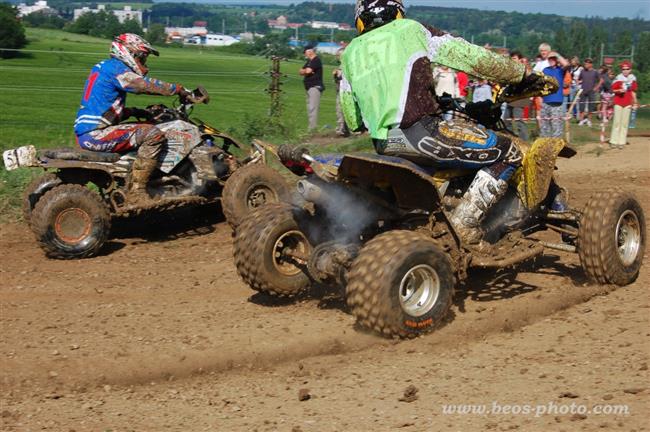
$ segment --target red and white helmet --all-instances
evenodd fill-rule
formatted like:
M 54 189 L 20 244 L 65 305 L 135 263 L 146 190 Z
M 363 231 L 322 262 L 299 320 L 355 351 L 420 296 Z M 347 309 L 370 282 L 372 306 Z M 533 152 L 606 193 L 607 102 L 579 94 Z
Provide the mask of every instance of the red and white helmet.
M 110 53 L 111 57 L 116 58 L 121 61 L 139 75 L 144 76 L 147 74 L 146 61 L 149 54 L 159 55 L 159 52 L 155 49 L 143 38 L 135 34 L 129 33 L 125 33 L 115 37 L 111 45 Z

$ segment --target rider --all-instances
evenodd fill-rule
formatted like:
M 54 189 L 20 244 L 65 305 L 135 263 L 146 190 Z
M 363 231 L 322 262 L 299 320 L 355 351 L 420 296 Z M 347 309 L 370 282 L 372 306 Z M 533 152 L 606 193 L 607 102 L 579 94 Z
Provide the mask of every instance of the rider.
M 145 123 L 118 124 L 132 116 L 146 117 L 146 111 L 135 108 L 125 108 L 126 93 L 161 95 L 165 96 L 180 95 L 182 99 L 197 103 L 201 102 L 203 98 L 196 98 L 180 84 L 173 84 L 146 77 L 148 70 L 145 65 L 149 54 L 159 55 L 158 51 L 151 46 L 146 40 L 135 34 L 126 33 L 118 36 L 113 40 L 110 51 L 111 58 L 103 61 L 93 67 L 85 84 L 80 106 L 74 126 L 74 130 L 78 144 L 82 149 L 94 151 L 122 153 L 137 148 L 137 157 L 132 166 L 131 180 L 128 186 L 127 202 L 136 202 L 150 199 L 145 187 L 157 164 L 158 157 L 165 142 L 164 133 L 153 124 Z
M 527 75 L 524 65 L 441 31 L 405 18 L 402 0 L 357 0 L 355 16 L 357 30 L 361 34 L 348 45 L 342 59 L 343 75 L 340 90 L 340 97 L 346 121 L 351 130 L 368 129 L 378 153 L 402 157 L 418 163 L 441 168 L 481 168 L 459 204 L 451 215 L 451 220 L 463 240 L 470 244 L 479 242 L 482 236 L 480 223 L 485 214 L 506 192 L 508 180 L 521 163 L 522 154 L 511 138 L 503 134 L 497 134 L 474 123 L 460 119 L 445 121 L 441 118 L 442 110 L 438 100 L 431 92 L 433 81 L 431 67 L 432 63 L 463 71 L 472 76 L 499 83 L 518 84 L 518 88 L 527 88 L 537 85 L 545 79 L 539 75 Z

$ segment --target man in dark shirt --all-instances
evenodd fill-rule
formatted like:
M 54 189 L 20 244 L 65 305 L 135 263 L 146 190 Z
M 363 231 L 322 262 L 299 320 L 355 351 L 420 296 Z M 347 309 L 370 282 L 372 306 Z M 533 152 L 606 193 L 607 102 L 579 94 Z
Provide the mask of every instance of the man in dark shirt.
M 304 76 L 304 84 L 307 95 L 307 110 L 309 123 L 308 126 L 309 131 L 314 131 L 317 127 L 321 94 L 324 89 L 322 77 L 323 71 L 321 59 L 316 54 L 314 45 L 307 45 L 304 49 L 304 54 L 307 61 L 299 71 L 300 75 Z
M 603 82 L 599 72 L 593 69 L 593 63 L 591 59 L 587 58 L 584 62 L 584 69 L 580 74 L 578 80 L 583 91 L 580 97 L 580 112 L 581 118 L 580 125 L 585 125 L 592 126 L 591 118 L 592 116 L 592 111 L 596 111 L 596 97 Z

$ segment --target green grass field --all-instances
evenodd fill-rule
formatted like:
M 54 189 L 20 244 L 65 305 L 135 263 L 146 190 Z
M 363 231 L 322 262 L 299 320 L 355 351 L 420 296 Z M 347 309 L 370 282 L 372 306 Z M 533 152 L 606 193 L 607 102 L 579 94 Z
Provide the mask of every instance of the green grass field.
M 29 28 L 26 32 L 30 43 L 16 59 L 0 60 L 0 150 L 31 144 L 40 148 L 75 146 L 72 128 L 85 80 L 91 67 L 100 60 L 107 58 L 110 41 L 61 31 Z M 163 47 L 159 58 L 153 57 L 148 61 L 152 76 L 192 88 L 201 84 L 211 93 L 211 104 L 196 107 L 194 114 L 214 126 L 241 136 L 246 122 L 261 121 L 268 115 L 269 97 L 264 91 L 268 84 L 269 59 L 259 57 L 227 54 L 214 49 L 200 49 L 196 47 Z M 283 86 L 284 122 L 292 133 L 271 139 L 275 142 L 305 140 L 307 123 L 304 92 L 302 81 L 297 72 L 303 63 L 296 61 L 282 63 L 282 72 L 287 75 Z M 25 183 L 32 177 L 40 173 L 36 170 L 18 170 L 10 173 L 0 167 L 0 220 L 15 217 L 20 204 L 20 194 Z M 324 133 L 333 133 L 335 125 L 335 94 L 331 77 L 332 66 L 325 66 L 324 76 L 326 88 L 321 104 L 320 125 Z M 323 140 L 313 149 L 315 153 L 326 151 L 351 151 L 371 148 L 368 138 L 356 138 L 349 140 L 337 140 L 332 145 L 322 144 Z M 573 127 L 574 146 L 598 141 L 599 129 Z M 172 103 L 172 98 L 130 95 L 127 105 L 142 107 L 152 103 Z M 639 111 L 638 127 L 635 133 L 650 129 L 650 109 Z

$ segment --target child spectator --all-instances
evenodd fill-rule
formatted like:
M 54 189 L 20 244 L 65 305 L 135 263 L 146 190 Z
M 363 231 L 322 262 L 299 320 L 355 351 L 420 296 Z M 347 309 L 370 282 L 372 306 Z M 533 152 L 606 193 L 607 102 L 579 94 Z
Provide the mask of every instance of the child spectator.
M 543 73 L 556 79 L 559 84 L 558 90 L 554 93 L 543 98 L 541 113 L 540 128 L 540 137 L 562 137 L 564 132 L 564 118 L 563 95 L 563 90 L 562 85 L 564 77 L 564 70 L 558 63 L 558 54 L 552 51 L 548 56 L 549 66 L 543 70 Z
M 577 93 L 580 89 L 579 78 L 581 73 L 584 69 L 580 63 L 579 57 L 575 56 L 571 58 L 569 69 L 571 76 L 572 80 L 571 84 L 569 100 L 569 104 L 575 100 Z M 578 117 L 578 106 L 577 102 L 574 106 L 573 112 L 570 114 L 577 119 Z
M 614 94 L 614 116 L 609 144 L 610 142 L 610 147 L 622 149 L 627 143 L 627 136 L 630 114 L 633 106 L 637 106 L 637 100 L 636 96 L 637 86 L 636 78 L 631 72 L 632 64 L 628 61 L 621 62 L 621 73 L 614 80 L 612 84 L 612 90 Z

